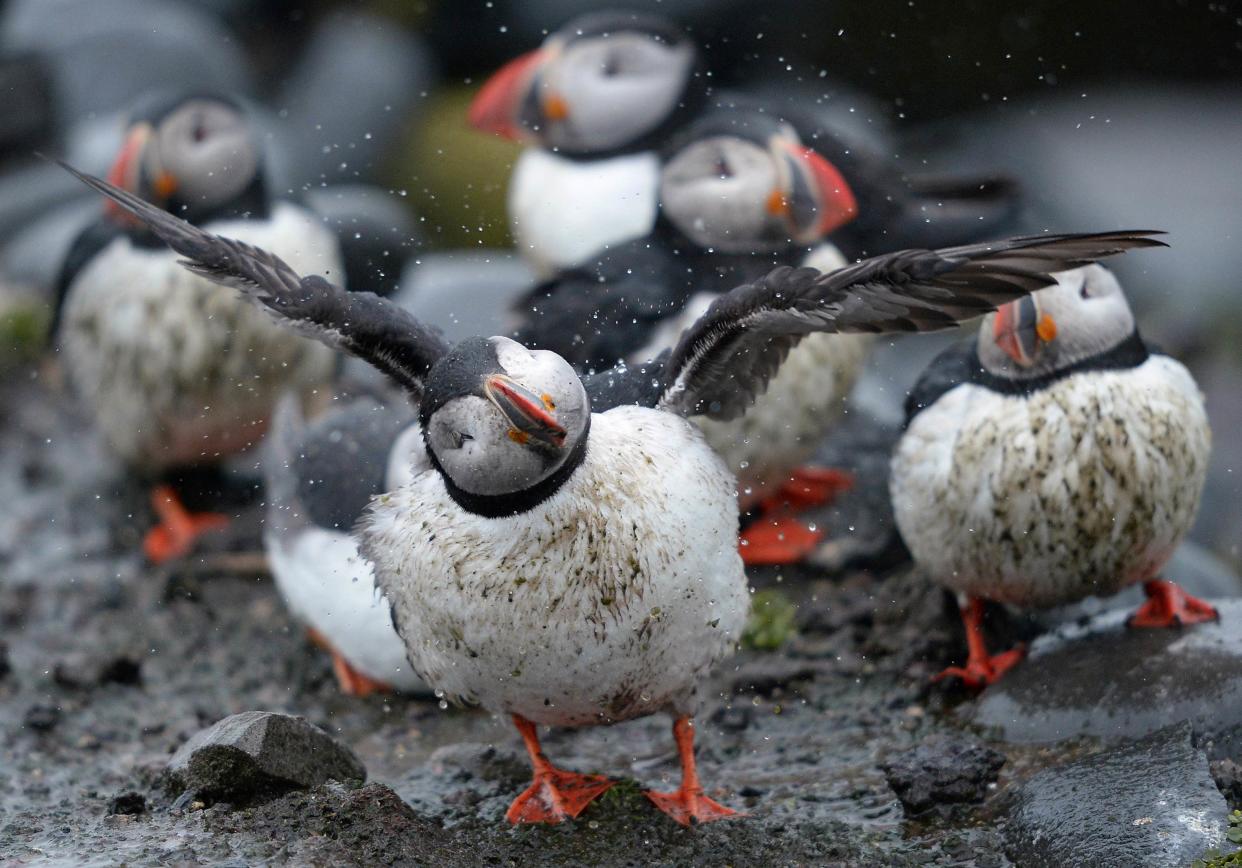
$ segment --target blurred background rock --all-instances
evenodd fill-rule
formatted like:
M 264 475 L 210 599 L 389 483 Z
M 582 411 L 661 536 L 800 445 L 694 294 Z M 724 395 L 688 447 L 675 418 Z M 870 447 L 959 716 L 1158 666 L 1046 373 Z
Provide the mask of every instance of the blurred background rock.
M 1167 228 L 1173 250 L 1130 257 L 1118 266 L 1147 334 L 1190 364 L 1206 393 L 1216 433 L 1214 467 L 1195 538 L 1238 564 L 1242 497 L 1242 291 L 1242 10 L 1230 3 L 986 2 L 878 4 L 864 0 L 637 0 L 623 5 L 679 19 L 707 46 L 712 78 L 722 86 L 745 82 L 785 96 L 796 92 L 851 134 L 881 147 L 911 170 L 1008 170 L 1024 181 L 1029 197 L 1027 228 L 1064 231 L 1115 228 Z M 152 88 L 209 88 L 236 92 L 249 99 L 270 146 L 276 188 L 307 197 L 362 250 L 378 281 L 443 315 L 452 331 L 494 321 L 506 290 L 530 279 L 525 267 L 506 252 L 505 185 L 516 147 L 472 132 L 464 123 L 467 101 L 488 73 L 591 4 L 574 0 L 377 0 L 360 3 L 215 0 L 0 0 L 0 317 L 0 356 L 30 354 L 64 248 L 99 206 L 64 173 L 34 156 L 35 151 L 60 155 L 93 172 L 104 172 L 117 147 L 125 107 Z M 882 350 L 859 400 L 880 414 L 894 415 L 906 388 L 937 343 L 896 342 Z M 471 302 L 472 263 L 479 263 L 480 296 Z

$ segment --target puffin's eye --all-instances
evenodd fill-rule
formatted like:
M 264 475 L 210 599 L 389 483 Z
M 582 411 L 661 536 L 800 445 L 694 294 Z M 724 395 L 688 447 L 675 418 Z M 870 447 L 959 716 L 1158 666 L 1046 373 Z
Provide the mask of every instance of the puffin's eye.
M 469 434 L 464 432 L 450 431 L 450 439 L 452 444 L 452 448 L 457 449 L 461 449 L 466 441 L 472 441 L 474 438 Z
M 731 178 L 733 173 L 728 162 L 722 154 L 717 156 L 713 165 L 714 174 L 721 179 Z
M 605 77 L 615 77 L 620 71 L 621 64 L 616 52 L 610 51 L 604 57 L 601 67 L 601 74 Z
M 1088 281 L 1084 278 L 1079 291 L 1080 298 L 1089 299 L 1091 296 Z

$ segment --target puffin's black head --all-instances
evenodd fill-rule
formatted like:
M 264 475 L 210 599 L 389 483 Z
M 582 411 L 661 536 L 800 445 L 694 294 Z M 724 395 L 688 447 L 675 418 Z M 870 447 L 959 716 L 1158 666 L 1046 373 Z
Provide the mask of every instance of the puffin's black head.
M 267 206 L 260 150 L 243 106 L 228 96 L 206 93 L 156 95 L 139 104 L 134 111 L 121 149 L 107 177 L 112 183 L 192 222 L 218 216 L 237 216 Z M 119 211 L 109 210 L 112 217 L 124 220 Z
M 681 113 L 696 104 L 706 90 L 698 64 L 698 49 L 681 29 L 659 17 L 623 12 L 600 12 L 577 17 L 547 38 L 541 48 L 512 60 L 487 81 L 470 108 L 470 123 L 478 129 L 572 155 L 594 155 L 645 148 L 645 143 L 659 140 Z
M 664 151 L 664 167 L 661 174 L 660 198 L 663 215 L 674 228 L 701 247 L 733 253 L 768 251 L 791 245 L 810 245 L 852 220 L 859 209 L 850 185 L 838 167 L 809 145 L 795 124 L 748 106 L 717 108 L 679 134 Z
M 430 370 L 419 410 L 426 444 L 442 470 L 458 488 L 472 495 L 504 495 L 529 489 L 556 473 L 582 442 L 588 428 L 590 411 L 588 398 L 580 378 L 563 358 L 549 351 L 532 351 L 505 337 L 467 339 L 457 345 Z
M 1056 274 L 1056 284 L 1004 305 L 982 321 L 977 347 L 981 365 L 992 375 L 1011 380 L 1029 380 L 1053 374 L 1118 347 L 1135 333 L 1135 321 L 1122 289 L 1112 272 L 1097 264 Z

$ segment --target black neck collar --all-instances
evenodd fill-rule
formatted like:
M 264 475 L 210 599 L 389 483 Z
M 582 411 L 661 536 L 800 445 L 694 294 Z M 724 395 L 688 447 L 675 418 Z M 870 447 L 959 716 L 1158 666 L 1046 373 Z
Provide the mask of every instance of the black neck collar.
M 429 461 L 438 473 L 454 502 L 467 512 L 487 518 L 498 518 L 514 516 L 528 511 L 553 496 L 572 475 L 586 457 L 590 428 L 590 413 L 588 409 L 584 430 L 563 464 L 552 474 L 530 488 L 515 492 L 498 495 L 481 495 L 468 492 L 457 486 L 445 471 L 430 446 L 424 444 Z
M 973 383 L 994 392 L 1010 395 L 1029 395 L 1046 388 L 1074 374 L 1090 371 L 1121 370 L 1137 367 L 1147 361 L 1150 355 L 1149 349 L 1136 328 L 1126 339 L 1114 347 L 1059 370 L 1032 379 L 1015 379 L 996 376 L 982 367 L 978 355 L 977 344 L 973 345 L 971 353 Z

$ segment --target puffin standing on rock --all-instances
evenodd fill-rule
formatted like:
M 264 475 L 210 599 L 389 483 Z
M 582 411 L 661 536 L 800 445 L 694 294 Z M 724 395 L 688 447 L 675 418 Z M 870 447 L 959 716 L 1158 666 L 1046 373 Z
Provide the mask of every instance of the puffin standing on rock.
M 735 814 L 708 797 L 697 775 L 692 724 L 702 680 L 734 648 L 747 617 L 749 593 L 737 548 L 735 480 L 686 416 L 732 417 L 746 410 L 802 336 L 821 331 L 923 331 L 947 328 L 1052 282 L 1049 273 L 1152 242 L 1144 232 L 1026 238 L 940 251 L 908 251 L 870 260 L 830 273 L 783 267 L 718 299 L 671 351 L 650 363 L 581 377 L 560 356 L 501 337 L 467 339 L 453 346 L 406 311 L 373 295 L 346 293 L 317 276 L 303 278 L 269 252 L 202 231 L 121 190 L 65 167 L 147 223 L 198 274 L 235 288 L 298 330 L 364 359 L 400 382 L 419 403 L 420 443 L 412 437 L 409 480 L 375 499 L 358 524 L 362 552 L 372 563 L 414 668 L 442 696 L 511 715 L 530 753 L 535 779 L 507 811 L 510 822 L 557 822 L 577 815 L 613 781 L 555 768 L 541 750 L 536 727 L 609 724 L 659 712 L 671 712 L 684 776 L 676 792 L 648 794 L 658 808 L 686 826 Z
M 113 452 L 143 475 L 174 479 L 186 468 L 211 465 L 259 440 L 278 395 L 290 388 L 307 398 L 330 381 L 336 363 L 330 350 L 280 327 L 239 298 L 221 293 L 210 281 L 186 271 L 158 239 L 120 208 L 110 203 L 102 216 L 82 233 L 69 252 L 59 280 L 56 321 L 59 358 L 71 387 L 85 405 Z M 134 116 L 109 177 L 119 187 L 183 216 L 188 221 L 275 250 L 305 272 L 336 275 L 342 270 L 337 240 L 315 215 L 290 202 L 275 201 L 267 190 L 260 148 L 242 107 L 227 97 L 203 94 L 158 99 Z M 143 542 L 147 557 L 157 562 L 189 552 L 197 535 L 227 522 L 222 515 L 188 513 L 171 483 L 154 488 L 151 501 L 160 521 Z
M 1039 609 L 1115 593 L 1140 581 L 1149 599 L 1128 622 L 1133 627 L 1180 626 L 1218 618 L 1216 609 L 1157 576 L 1192 524 L 1207 473 L 1211 434 L 1200 391 L 1185 366 L 1145 345 L 1117 279 L 1098 264 L 1056 274 L 1057 284 L 1007 304 L 983 321 L 977 340 L 951 348 L 934 360 L 909 397 L 907 429 L 892 458 L 891 493 L 898 527 L 916 562 L 935 580 L 966 598 L 961 609 L 970 650 L 966 666 L 948 668 L 938 678 L 956 677 L 975 689 L 992 683 L 1022 658 L 1022 647 L 989 656 L 981 630 L 984 600 Z

